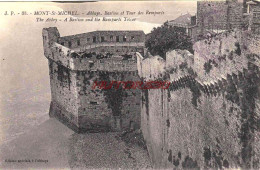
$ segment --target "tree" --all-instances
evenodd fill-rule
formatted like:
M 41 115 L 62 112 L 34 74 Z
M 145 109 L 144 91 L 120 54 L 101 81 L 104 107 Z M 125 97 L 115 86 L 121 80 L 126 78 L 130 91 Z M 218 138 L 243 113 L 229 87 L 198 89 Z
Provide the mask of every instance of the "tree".
M 165 59 L 166 57 L 166 52 L 170 50 L 177 49 L 186 49 L 193 53 L 191 39 L 186 34 L 185 29 L 176 27 L 170 27 L 166 24 L 165 24 L 160 27 L 154 28 L 153 29 L 150 34 L 147 35 L 145 45 L 149 52 L 153 55 L 158 55 Z

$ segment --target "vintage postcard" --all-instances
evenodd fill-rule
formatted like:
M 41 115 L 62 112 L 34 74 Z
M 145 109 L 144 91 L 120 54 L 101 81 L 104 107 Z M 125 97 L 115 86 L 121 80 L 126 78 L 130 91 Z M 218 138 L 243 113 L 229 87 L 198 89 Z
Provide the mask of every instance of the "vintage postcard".
M 0 2 L 0 148 L 0 168 L 7 169 L 167 169 L 260 169 L 260 0 L 254 0 L 190 0 L 188 1 L 106 1 L 84 2 Z

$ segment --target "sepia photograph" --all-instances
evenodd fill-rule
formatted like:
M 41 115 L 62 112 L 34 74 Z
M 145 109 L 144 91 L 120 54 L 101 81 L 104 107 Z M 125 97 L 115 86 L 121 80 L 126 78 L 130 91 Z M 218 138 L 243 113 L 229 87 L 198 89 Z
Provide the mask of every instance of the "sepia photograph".
M 178 0 L 176 1 L 70 1 L 40 2 L 0 2 L 0 154 L 0 169 L 7 169 L 260 169 L 260 0 Z

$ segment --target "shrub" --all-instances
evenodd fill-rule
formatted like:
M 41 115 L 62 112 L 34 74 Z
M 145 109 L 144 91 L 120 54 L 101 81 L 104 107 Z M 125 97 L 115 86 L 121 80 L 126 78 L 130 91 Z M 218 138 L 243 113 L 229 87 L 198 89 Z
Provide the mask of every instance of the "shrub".
M 188 50 L 193 53 L 191 40 L 186 34 L 185 30 L 181 28 L 174 27 L 170 27 L 165 24 L 160 27 L 154 28 L 151 32 L 151 33 L 147 35 L 145 45 L 149 52 L 153 55 L 158 55 L 165 59 L 166 57 L 166 52 L 170 50 L 179 49 L 185 50 L 184 49 Z

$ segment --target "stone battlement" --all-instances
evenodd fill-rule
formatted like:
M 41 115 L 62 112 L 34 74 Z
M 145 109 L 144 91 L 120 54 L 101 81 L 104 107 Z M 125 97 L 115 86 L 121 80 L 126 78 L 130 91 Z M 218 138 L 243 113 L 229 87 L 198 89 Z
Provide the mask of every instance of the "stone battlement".
M 252 67 L 260 68 L 259 61 L 260 52 L 259 48 L 260 42 L 260 36 L 256 35 L 252 36 L 249 32 L 245 31 L 246 32 L 237 31 L 239 32 L 224 32 L 212 37 L 202 40 L 196 42 L 193 47 L 194 51 L 194 55 L 186 50 L 176 50 L 167 52 L 165 61 L 157 56 L 143 60 L 139 55 L 138 71 L 140 76 L 145 80 L 152 80 L 165 79 L 171 82 L 169 89 L 176 90 L 189 87 L 191 85 L 196 86 L 196 88 L 207 95 L 214 95 L 221 94 L 223 89 L 225 89 L 228 85 L 228 80 L 232 81 L 233 79 L 237 83 L 241 80 L 243 80 L 244 74 L 247 74 L 248 70 Z M 256 78 L 260 78 L 258 73 Z
M 80 34 L 70 36 L 60 37 L 57 42 L 60 44 L 72 49 L 77 52 L 93 52 L 93 51 L 101 53 L 105 53 L 109 52 L 112 53 L 123 54 L 131 52 L 138 52 L 143 53 L 144 42 L 145 36 L 143 31 L 93 31 L 95 32 L 91 32 Z
M 215 83 L 222 79 L 227 79 L 227 75 L 237 74 L 248 68 L 248 62 L 258 67 L 259 67 L 259 57 L 260 53 L 259 49 L 260 43 L 260 36 L 256 35 L 252 36 L 249 31 L 237 31 L 233 32 L 225 32 L 209 38 L 198 41 L 193 45 L 194 55 L 188 52 L 189 51 L 176 50 L 166 53 L 166 62 L 161 58 L 157 56 L 143 60 L 143 62 L 141 58 L 137 66 L 143 70 L 138 72 L 143 74 L 142 75 L 138 74 L 146 80 L 160 79 L 164 77 L 170 77 L 170 81 L 176 81 L 181 78 L 187 76 L 193 76 L 197 82 L 204 84 L 208 84 Z
M 100 31 L 88 33 L 80 34 L 74 36 L 60 37 L 58 30 L 54 28 L 43 29 L 44 53 L 47 58 L 52 60 L 72 70 L 84 71 L 96 71 L 119 72 L 133 72 L 137 71 L 135 53 L 137 52 L 144 53 L 144 40 L 142 31 Z M 84 42 L 87 38 L 92 36 L 96 37 L 95 42 Z M 109 42 L 105 41 L 108 37 L 109 34 L 112 38 L 119 38 L 118 43 L 116 39 Z M 72 42 L 77 41 L 80 40 L 77 46 L 72 44 L 70 45 L 66 44 L 65 41 Z M 124 34 L 124 37 L 121 43 L 121 39 Z M 129 37 L 125 39 L 125 37 Z M 100 37 L 102 40 L 101 42 Z

